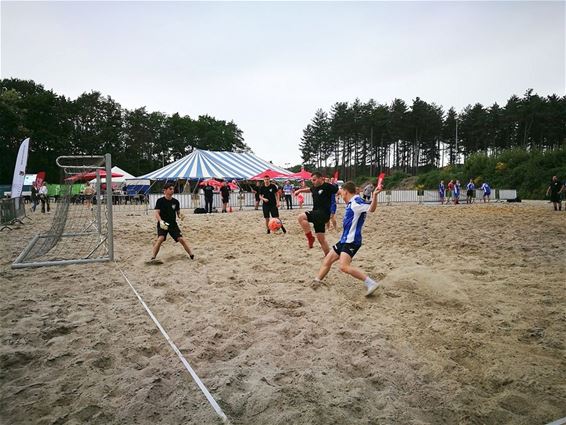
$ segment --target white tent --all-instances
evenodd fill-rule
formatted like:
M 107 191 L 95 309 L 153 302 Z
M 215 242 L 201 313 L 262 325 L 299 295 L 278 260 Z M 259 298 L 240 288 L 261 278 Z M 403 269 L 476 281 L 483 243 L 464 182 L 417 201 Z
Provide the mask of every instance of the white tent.
M 112 177 L 112 182 L 114 186 L 114 184 L 121 185 L 127 181 L 125 180 L 131 179 L 135 179 L 136 177 L 125 171 L 117 166 L 113 166 L 110 172 L 118 174 L 122 174 L 122 177 Z M 96 179 L 94 179 L 89 182 L 92 184 L 96 183 Z

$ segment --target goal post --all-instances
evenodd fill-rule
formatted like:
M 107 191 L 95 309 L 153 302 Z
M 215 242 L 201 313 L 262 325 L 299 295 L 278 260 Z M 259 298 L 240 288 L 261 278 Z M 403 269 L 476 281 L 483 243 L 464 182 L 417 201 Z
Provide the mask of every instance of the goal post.
M 60 156 L 56 161 L 61 173 L 61 183 L 56 201 L 56 208 L 51 225 L 48 231 L 35 236 L 12 264 L 12 268 L 34 267 L 110 261 L 114 260 L 113 243 L 112 185 L 111 154 L 100 156 Z

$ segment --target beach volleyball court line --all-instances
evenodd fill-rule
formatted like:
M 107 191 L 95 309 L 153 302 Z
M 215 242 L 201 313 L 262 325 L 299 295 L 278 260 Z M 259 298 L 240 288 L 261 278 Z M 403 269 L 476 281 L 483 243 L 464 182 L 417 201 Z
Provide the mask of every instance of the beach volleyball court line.
M 547 424 L 548 425 L 561 425 L 566 424 L 566 417 L 565 417 L 563 418 L 562 418 Z
M 227 417 L 201 380 L 172 340 L 161 325 L 139 294 L 133 286 L 126 275 L 119 266 L 115 263 L 118 269 L 129 285 L 146 311 L 174 351 L 180 359 L 183 364 L 206 397 L 208 401 L 225 424 L 230 423 Z

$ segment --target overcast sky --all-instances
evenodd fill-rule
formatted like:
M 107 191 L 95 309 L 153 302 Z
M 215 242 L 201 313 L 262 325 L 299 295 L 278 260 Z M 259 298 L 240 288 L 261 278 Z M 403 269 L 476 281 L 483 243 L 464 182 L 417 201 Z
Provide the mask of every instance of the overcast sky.
M 530 87 L 540 95 L 565 94 L 565 2 L 427 2 L 57 2 L 11 2 L 1 0 L 1 78 L 31 79 L 58 93 L 74 99 L 84 92 L 95 90 L 111 96 L 125 108 L 147 107 L 149 111 L 176 112 L 196 118 L 204 113 L 225 121 L 233 120 L 243 132 L 245 141 L 258 156 L 284 166 L 301 163 L 299 145 L 303 130 L 319 107 L 328 112 L 335 102 L 373 99 L 386 104 L 399 97 L 410 104 L 415 97 L 459 111 L 469 104 L 504 104 L 512 94 L 522 95 Z

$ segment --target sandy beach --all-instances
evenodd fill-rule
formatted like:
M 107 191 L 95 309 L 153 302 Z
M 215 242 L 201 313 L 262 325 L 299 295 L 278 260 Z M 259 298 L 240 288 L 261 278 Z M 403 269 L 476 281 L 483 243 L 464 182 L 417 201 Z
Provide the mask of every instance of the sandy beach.
M 566 416 L 566 212 L 554 212 L 547 202 L 527 202 L 519 204 L 475 204 L 470 206 L 382 205 L 366 221 L 363 246 L 353 261 L 373 277 L 382 277 L 382 289 L 366 299 L 363 284 L 333 267 L 324 286 L 315 289 L 311 284 L 323 257 L 318 244 L 310 250 L 296 220 L 299 210 L 281 210 L 289 234 L 266 234 L 260 210 L 197 216 L 188 211 L 181 228 L 197 256 L 192 262 L 179 245 L 167 239 L 159 255 L 162 264 L 148 264 L 155 228 L 153 216 L 118 213 L 114 216 L 116 264 L 110 263 L 14 270 L 9 266 L 36 232 L 47 229 L 53 216 L 34 213 L 24 226 L 0 233 L 1 266 L 0 271 L 0 422 L 7 424 L 217 424 L 219 418 L 119 272 L 123 271 L 212 394 L 232 424 L 544 424 Z M 340 233 L 331 231 L 326 238 L 334 245 Z M 341 222 L 343 204 L 337 214 Z

